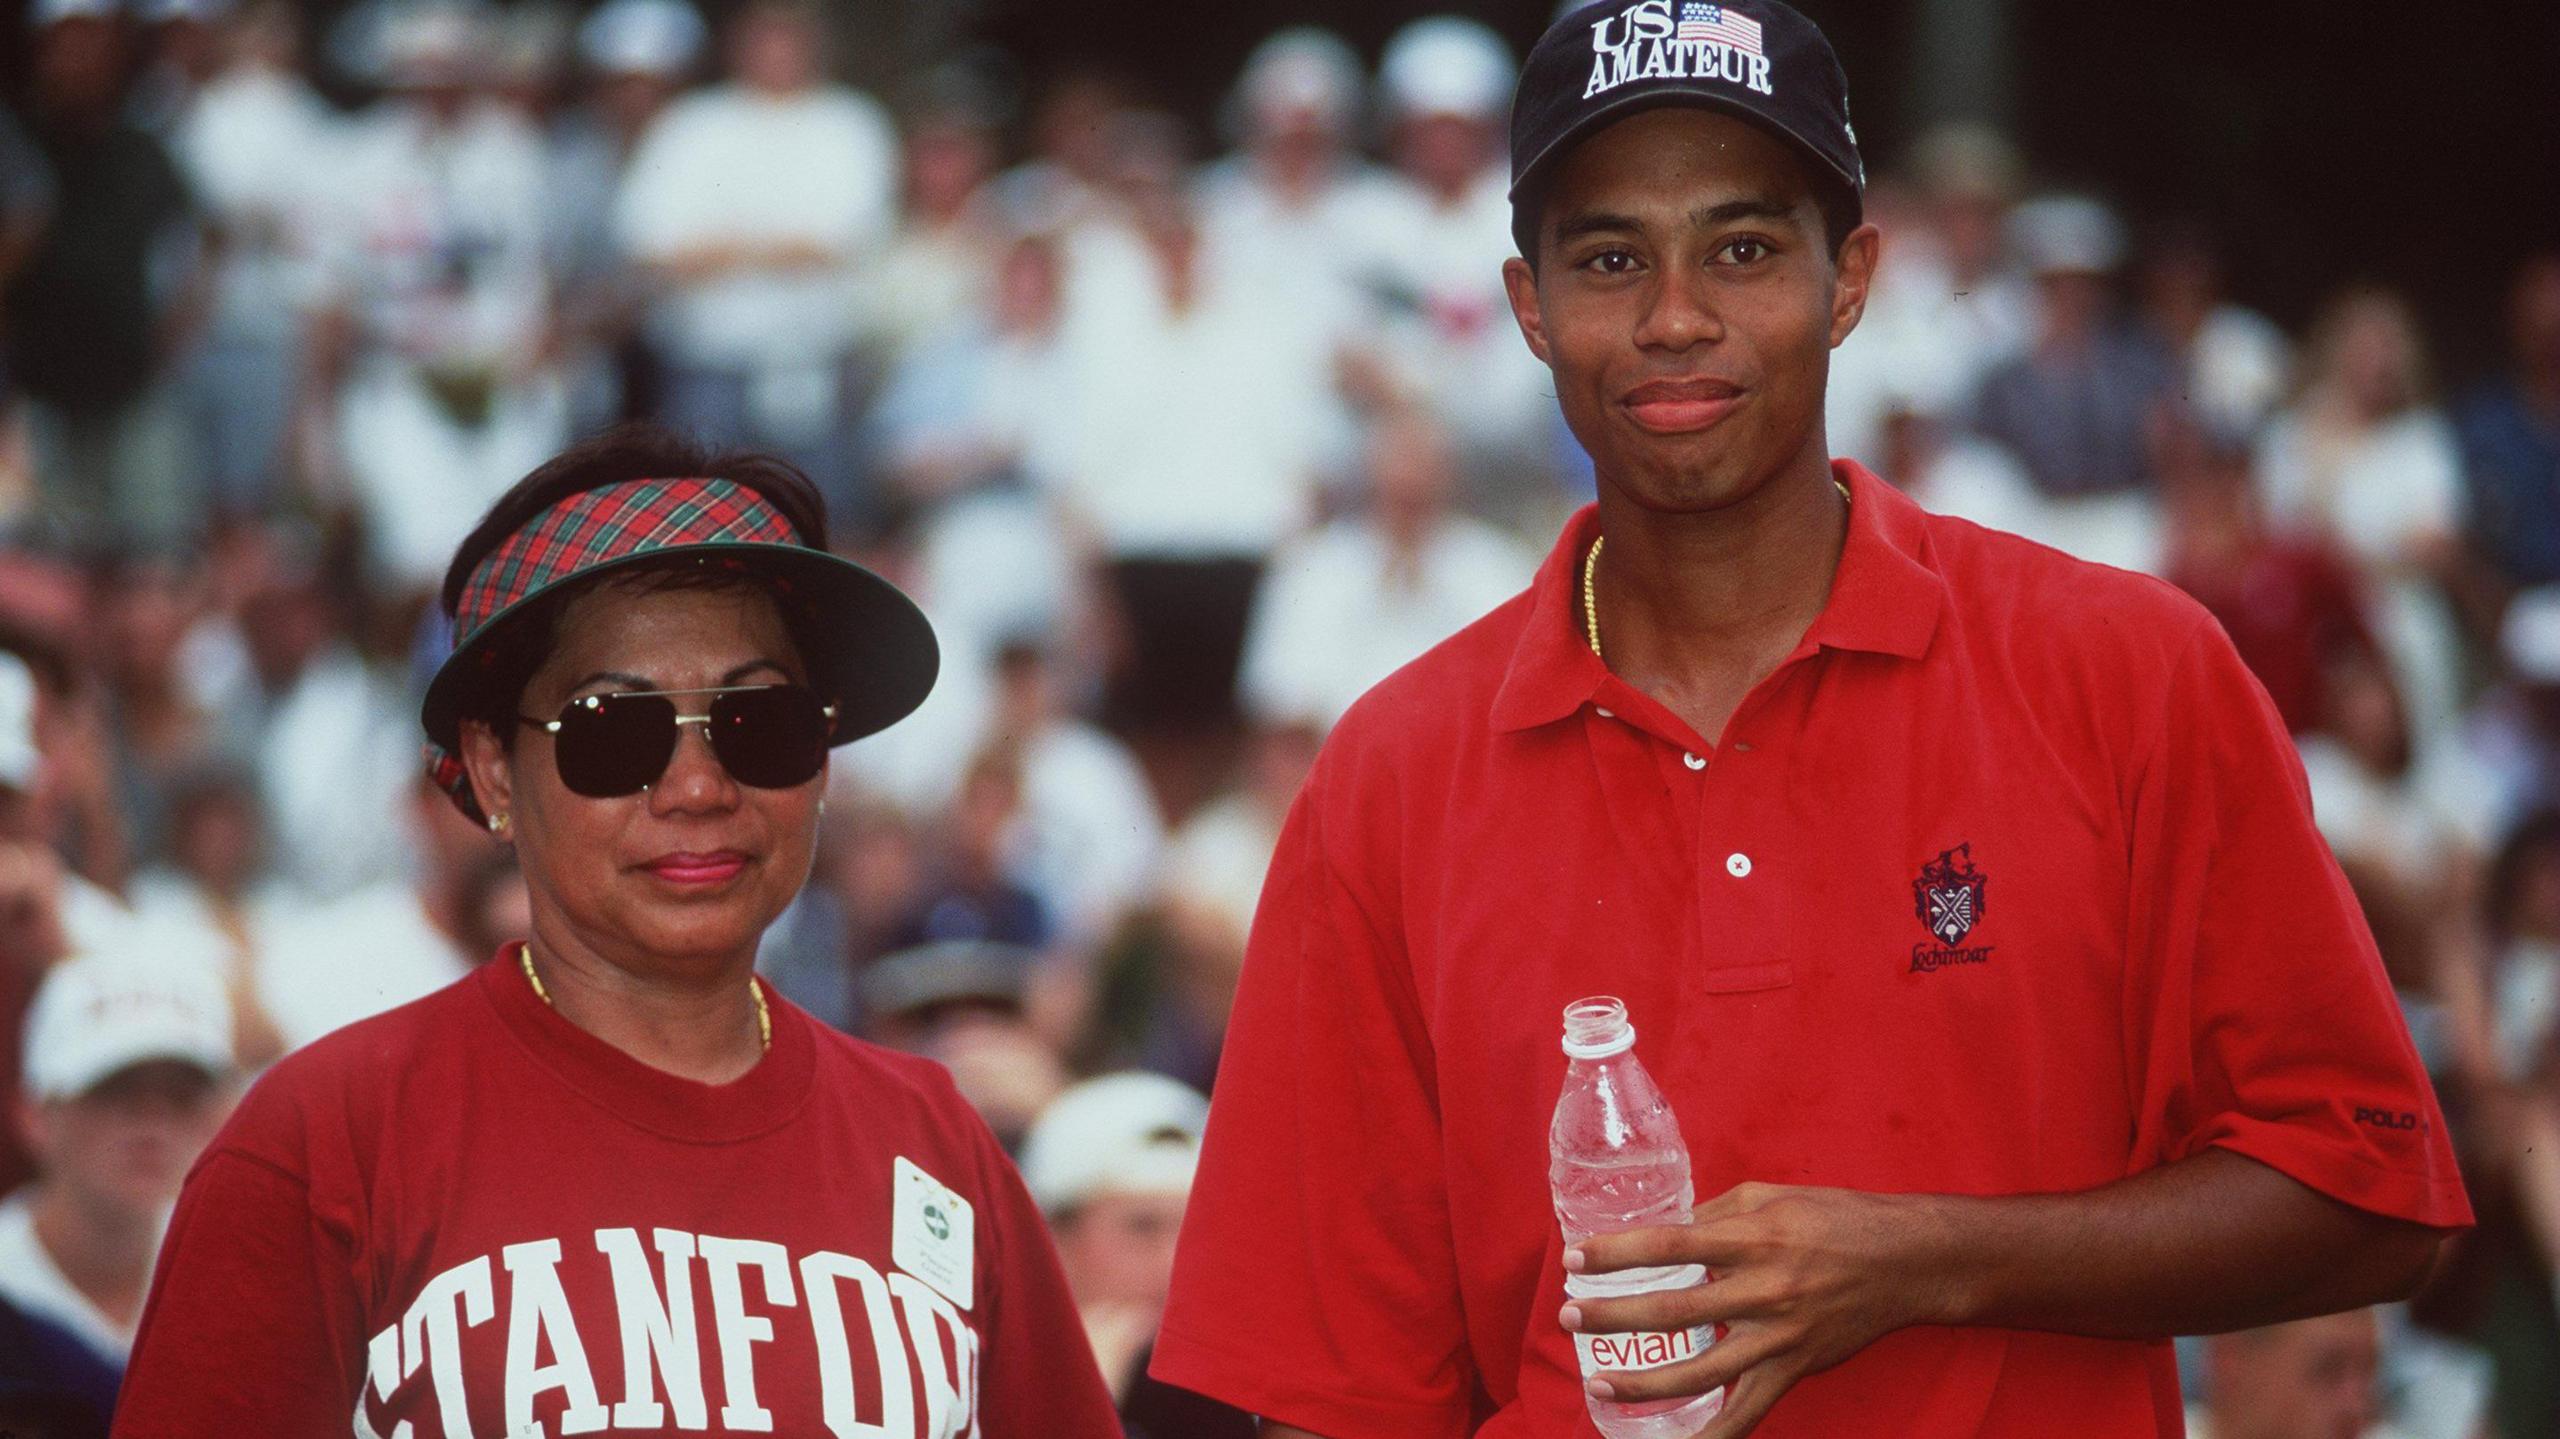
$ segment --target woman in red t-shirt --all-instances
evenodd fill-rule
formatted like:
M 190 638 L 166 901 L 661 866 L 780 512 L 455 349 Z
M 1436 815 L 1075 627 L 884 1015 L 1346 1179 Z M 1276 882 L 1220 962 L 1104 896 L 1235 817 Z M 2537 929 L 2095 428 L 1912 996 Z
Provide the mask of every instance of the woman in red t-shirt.
M 809 874 L 829 748 L 892 724 L 923 699 L 939 663 L 930 627 L 896 588 L 825 550 L 822 507 L 804 477 L 766 457 L 711 454 L 653 431 L 623 431 L 565 453 L 518 483 L 460 547 L 442 594 L 457 640 L 423 703 L 432 764 L 459 806 L 518 852 L 532 905 L 531 936 L 448 990 L 320 1039 L 271 1070 L 196 1168 L 173 1219 L 116 1418 L 118 1435 L 719 1433 L 1104 1436 L 1119 1433 L 1039 1218 L 1005 1157 L 938 1068 L 834 1033 L 754 978 L 757 941 Z M 364 965 L 363 936 L 349 936 L 345 963 Z

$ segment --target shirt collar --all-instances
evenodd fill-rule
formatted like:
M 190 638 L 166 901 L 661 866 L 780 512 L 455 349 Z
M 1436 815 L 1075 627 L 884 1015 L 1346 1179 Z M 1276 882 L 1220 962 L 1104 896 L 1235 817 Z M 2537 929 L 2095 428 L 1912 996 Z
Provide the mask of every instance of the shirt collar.
M 1928 651 L 1946 598 L 1946 584 L 1932 563 L 1924 510 L 1853 460 L 1837 459 L 1832 464 L 1834 478 L 1849 488 L 1851 500 L 1848 530 L 1830 594 L 1797 653 L 1829 648 L 1918 659 Z M 1586 506 L 1572 517 L 1535 577 L 1526 624 L 1493 702 L 1491 721 L 1497 733 L 1521 730 L 1568 717 L 1591 699 L 1609 672 L 1587 643 L 1580 603 L 1581 564 L 1598 532 L 1597 506 Z

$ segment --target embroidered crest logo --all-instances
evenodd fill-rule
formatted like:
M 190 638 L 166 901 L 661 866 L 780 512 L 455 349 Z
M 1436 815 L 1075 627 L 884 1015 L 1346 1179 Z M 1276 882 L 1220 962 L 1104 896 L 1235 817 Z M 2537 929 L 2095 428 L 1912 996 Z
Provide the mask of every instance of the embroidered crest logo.
M 1915 886 L 1918 916 L 1926 928 L 1945 945 L 1958 946 L 1983 915 L 1986 877 L 1972 865 L 1968 842 L 1943 853 L 1935 860 L 1924 865 Z
M 1939 945 L 1914 944 L 1910 971 L 1927 974 L 1947 965 L 1987 963 L 1993 947 L 1964 948 L 1964 941 L 1986 914 L 1987 877 L 1973 864 L 1968 841 L 1940 854 L 1936 859 L 1924 864 L 1913 887 L 1917 917 Z

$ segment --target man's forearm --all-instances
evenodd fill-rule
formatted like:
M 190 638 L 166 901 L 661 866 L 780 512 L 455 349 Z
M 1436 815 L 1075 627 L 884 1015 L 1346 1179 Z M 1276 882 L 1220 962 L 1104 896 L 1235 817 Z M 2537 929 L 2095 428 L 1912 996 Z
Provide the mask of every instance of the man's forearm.
M 2097 1189 L 2073 1194 L 1973 1197 L 1743 1184 L 1699 1206 L 1694 1222 L 1598 1237 L 1568 1251 L 1565 1264 L 1602 1272 L 1675 1263 L 1704 1263 L 1718 1282 L 1624 1298 L 1569 1301 L 1559 1318 L 1566 1328 L 1614 1332 L 1669 1330 L 1704 1322 L 1730 1322 L 1733 1337 L 1694 1359 L 1657 1370 L 1607 1375 L 1619 1398 L 1648 1400 L 1696 1393 L 1766 1370 L 1755 1415 L 1802 1375 L 1831 1367 L 1893 1330 L 1912 1325 L 1983 1325 L 2132 1340 L 2231 1331 L 2403 1297 L 2426 1277 L 2442 1232 L 2352 1208 L 2236 1152 L 2211 1150 Z M 1318 1439 L 1304 1430 L 1267 1422 L 1265 1439 Z
M 2037 1329 L 2101 1337 L 2146 1338 L 2237 1330 L 2404 1297 L 2426 1277 L 2441 1241 L 2442 1232 L 2362 1211 L 2318 1193 L 2262 1163 L 2216 1148 L 2093 1191 L 2067 1195 L 1984 1198 L 1929 1196 L 1914 1198 L 1913 1277 L 1938 1296 L 1937 1315 L 1946 1323 Z

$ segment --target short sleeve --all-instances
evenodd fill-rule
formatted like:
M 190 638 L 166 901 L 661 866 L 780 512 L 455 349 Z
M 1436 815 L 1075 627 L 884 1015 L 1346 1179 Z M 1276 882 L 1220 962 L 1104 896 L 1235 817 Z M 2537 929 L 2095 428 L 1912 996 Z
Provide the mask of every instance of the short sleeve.
M 1315 790 L 1324 783 L 1324 766 L 1291 813 L 1264 889 L 1218 1074 L 1204 1149 L 1177 1256 L 1172 1294 L 1151 1367 L 1155 1376 L 1265 1417 L 1340 1439 L 1452 1439 L 1467 1432 L 1477 1391 L 1460 1301 L 1429 1042 L 1398 942 L 1328 856 Z
M 2125 997 L 2127 1064 L 2137 1097 L 2136 1165 L 2164 1164 L 2216 1145 L 2263 1162 L 2318 1191 L 2371 1212 L 2439 1227 L 2467 1226 L 2472 1216 L 2441 1115 L 2357 901 L 2313 822 L 2304 769 L 2272 704 L 2217 625 L 2202 622 L 2169 678 L 2152 738 L 2130 779 L 2131 905 Z
M 119 1399 L 113 1432 L 119 1439 L 348 1433 L 364 1373 L 359 1313 L 341 1240 L 316 1219 L 304 1181 L 236 1149 L 215 1149 L 188 1179 L 166 1235 Z
M 973 1431 L 987 1439 L 1118 1439 L 1122 1432 L 1107 1387 L 1095 1363 L 1042 1216 L 992 1134 L 954 1090 L 946 1098 L 973 1132 L 979 1154 L 982 1240 L 988 1245 L 997 1281 L 991 1292 L 979 1376 L 978 1421 Z

